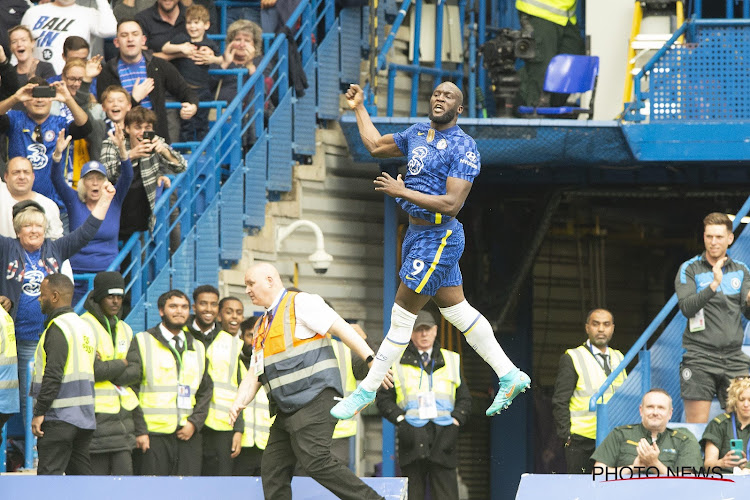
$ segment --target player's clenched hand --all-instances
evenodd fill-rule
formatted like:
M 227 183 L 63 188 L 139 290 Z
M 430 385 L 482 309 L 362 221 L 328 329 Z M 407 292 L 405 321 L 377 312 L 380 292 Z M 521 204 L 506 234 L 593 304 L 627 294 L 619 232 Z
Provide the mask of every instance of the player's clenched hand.
M 395 179 L 386 172 L 382 172 L 374 181 L 376 191 L 380 191 L 392 197 L 401 197 L 405 190 L 405 184 L 400 173 Z
M 347 90 L 345 94 L 346 99 L 348 104 L 351 109 L 355 109 L 362 104 L 364 99 L 364 95 L 363 91 L 359 85 L 355 84 L 350 84 L 350 86 Z

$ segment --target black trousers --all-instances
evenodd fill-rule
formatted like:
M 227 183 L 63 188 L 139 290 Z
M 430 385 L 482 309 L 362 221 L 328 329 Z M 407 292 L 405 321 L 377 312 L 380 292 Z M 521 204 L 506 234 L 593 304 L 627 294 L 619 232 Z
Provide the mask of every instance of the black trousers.
M 596 445 L 596 441 L 579 435 L 572 435 L 570 444 L 564 447 L 567 469 L 567 474 L 587 474 L 592 472 L 593 463 L 590 456 L 595 452 Z
M 421 500 L 425 498 L 425 492 L 428 479 L 430 486 L 430 491 L 432 500 L 454 500 L 458 498 L 458 484 L 456 468 L 448 468 L 431 462 L 427 460 L 418 460 L 408 465 L 401 466 L 401 470 L 408 478 L 408 499 L 414 499 Z
M 92 475 L 98 475 L 125 476 L 133 476 L 133 464 L 131 451 L 127 450 L 103 453 L 91 453 Z
M 37 471 L 37 475 L 92 475 L 92 469 L 89 452 L 90 445 L 94 430 L 87 430 L 79 428 L 67 422 L 45 419 L 40 428 L 45 434 L 37 440 L 37 446 L 39 462 Z
M 136 475 L 167 476 L 200 476 L 202 467 L 202 436 L 200 432 L 196 432 L 187 442 L 177 438 L 176 433 L 168 434 L 149 434 L 149 449 L 144 453 L 137 448 L 133 452 Z
M 384 498 L 363 482 L 346 466 L 331 455 L 332 436 L 337 420 L 329 414 L 330 410 L 335 404 L 334 397 L 339 396 L 334 389 L 325 389 L 302 409 L 290 414 L 278 413 L 270 431 L 269 440 L 262 459 L 262 480 L 265 499 L 273 500 L 292 500 L 291 483 L 294 469 L 297 461 L 311 477 L 341 499 L 363 500 Z
M 239 456 L 234 459 L 233 470 L 232 476 L 261 476 L 261 462 L 264 451 L 254 446 L 252 447 L 243 447 Z
M 233 464 L 234 459 L 231 458 L 231 448 L 234 431 L 216 431 L 205 426 L 201 432 L 203 441 L 202 476 L 232 476 Z

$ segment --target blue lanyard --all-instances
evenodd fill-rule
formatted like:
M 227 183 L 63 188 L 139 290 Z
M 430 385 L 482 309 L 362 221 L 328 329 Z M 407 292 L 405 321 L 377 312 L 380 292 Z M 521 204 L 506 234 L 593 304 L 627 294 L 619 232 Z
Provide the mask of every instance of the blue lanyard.
M 732 427 L 734 439 L 739 439 L 737 434 L 736 421 L 735 414 L 734 411 L 731 415 L 732 423 Z M 750 441 L 749 439 L 746 448 L 746 457 L 750 456 Z
M 278 308 L 282 302 L 287 292 L 286 288 L 273 309 L 274 310 L 267 310 L 265 314 L 264 313 L 265 324 L 263 328 L 263 336 L 260 341 L 262 350 L 264 348 L 264 344 L 270 330 L 271 323 L 272 323 Z
M 430 372 L 428 381 L 429 383 L 429 391 L 432 391 L 433 383 L 433 377 L 435 362 L 433 357 L 431 360 L 431 372 Z M 420 360 L 419 364 L 420 368 L 420 374 L 419 389 L 421 389 L 422 375 L 425 370 L 424 369 L 422 362 Z

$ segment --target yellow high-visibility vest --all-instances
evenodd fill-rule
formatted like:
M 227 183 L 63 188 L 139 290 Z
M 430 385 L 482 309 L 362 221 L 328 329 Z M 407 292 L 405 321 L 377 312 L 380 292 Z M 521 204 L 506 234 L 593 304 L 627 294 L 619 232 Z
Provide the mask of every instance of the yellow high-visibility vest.
M 19 402 L 19 388 L 17 364 L 17 353 L 14 323 L 12 318 L 4 308 L 0 307 L 0 413 L 11 414 L 19 412 L 20 407 Z
M 90 325 L 96 336 L 97 353 L 102 361 L 109 361 L 115 359 L 125 359 L 133 336 L 132 330 L 123 320 L 118 320 L 115 327 L 115 340 L 94 315 L 87 311 L 80 317 Z M 95 382 L 95 413 L 116 414 L 123 408 L 129 411 L 135 408 L 138 404 L 138 399 L 131 387 L 124 387 L 118 388 L 110 381 Z
M 345 397 L 356 390 L 357 382 L 354 376 L 351 359 L 351 350 L 342 341 L 331 338 L 332 344 L 339 366 L 340 375 Z M 357 418 L 345 420 L 339 420 L 334 430 L 333 439 L 352 437 L 357 433 Z
M 419 412 L 418 393 L 430 391 L 430 377 L 432 381 L 431 391 L 435 394 L 437 409 L 437 417 L 431 420 L 438 425 L 447 426 L 453 423 L 451 414 L 455 404 L 455 394 L 457 387 L 461 385 L 460 370 L 460 357 L 457 353 L 444 349 L 439 349 L 445 361 L 445 365 L 434 372 L 431 376 L 419 367 L 411 365 L 396 363 L 396 372 L 397 376 L 395 380 L 396 404 L 404 410 L 407 422 L 416 427 L 424 426 L 429 420 L 419 418 Z
M 192 343 L 193 350 L 189 350 L 187 346 L 180 356 L 181 366 L 178 371 L 178 363 L 171 349 L 155 338 L 151 333 L 144 331 L 136 335 L 143 368 L 139 400 L 149 432 L 168 434 L 175 432 L 179 426 L 184 426 L 195 405 L 195 396 L 204 374 L 206 357 L 204 344 L 194 339 Z M 178 409 L 178 385 L 186 385 L 190 387 L 191 409 Z
M 571 428 L 570 433 L 580 435 L 592 439 L 596 439 L 596 412 L 589 411 L 589 401 L 594 394 L 601 386 L 607 378 L 601 366 L 592 354 L 587 345 L 583 344 L 574 349 L 568 349 L 566 352 L 571 358 L 578 377 L 576 388 L 570 400 L 569 407 L 571 415 Z M 625 380 L 627 375 L 623 370 L 602 396 L 605 403 L 611 398 L 615 391 Z M 609 348 L 609 361 L 611 369 L 613 370 L 624 360 L 621 351 Z
M 239 356 L 242 346 L 241 340 L 222 330 L 216 336 L 206 350 L 206 354 L 208 362 L 208 372 L 212 379 L 214 387 L 205 426 L 217 431 L 231 431 L 233 427 L 229 423 L 229 413 L 233 402 L 237 394 L 238 384 L 237 380 Z
M 93 366 L 95 358 L 96 344 L 95 334 L 87 323 L 82 320 L 78 315 L 71 311 L 55 317 L 41 335 L 35 354 L 34 372 L 32 380 L 31 394 L 35 398 L 39 395 L 46 366 L 46 353 L 44 346 L 48 329 L 54 324 L 62 331 L 68 345 L 68 353 L 59 392 L 45 416 L 47 419 L 64 421 L 82 429 L 94 429 L 96 425 L 94 410 L 94 374 Z
M 577 24 L 576 9 L 576 0 L 516 0 L 516 9 L 524 13 L 547 20 L 559 25 L 564 26 L 569 22 L 572 24 Z

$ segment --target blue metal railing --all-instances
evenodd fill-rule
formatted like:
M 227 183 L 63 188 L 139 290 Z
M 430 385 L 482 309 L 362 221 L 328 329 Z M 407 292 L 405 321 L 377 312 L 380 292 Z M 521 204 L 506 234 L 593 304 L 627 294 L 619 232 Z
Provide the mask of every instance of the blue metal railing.
M 652 373 L 652 366 L 648 342 L 666 319 L 674 313 L 681 314 L 676 308 L 678 301 L 676 294 L 673 294 L 669 300 L 626 354 L 622 362 L 613 370 L 599 389 L 589 400 L 589 411 L 597 411 L 597 434 L 596 439 L 598 445 L 607 436 L 611 429 L 609 407 L 618 396 L 616 392 L 606 404 L 603 399 L 604 394 L 614 381 L 625 369 L 637 354 L 639 358 L 638 366 L 640 370 L 640 398 L 651 389 Z M 733 230 L 737 229 L 742 218 L 750 212 L 750 198 L 748 198 L 737 213 L 733 223 Z

